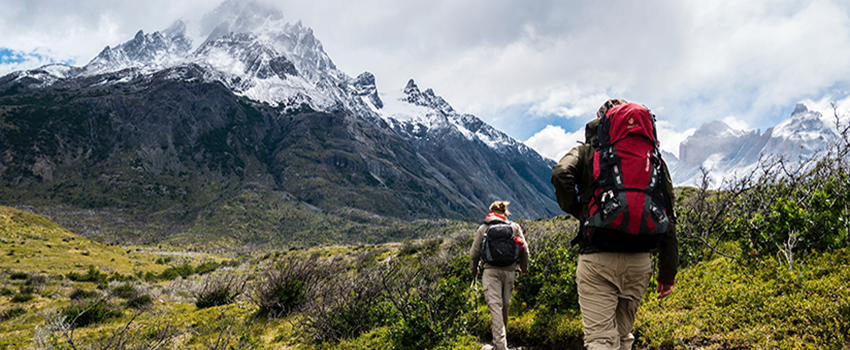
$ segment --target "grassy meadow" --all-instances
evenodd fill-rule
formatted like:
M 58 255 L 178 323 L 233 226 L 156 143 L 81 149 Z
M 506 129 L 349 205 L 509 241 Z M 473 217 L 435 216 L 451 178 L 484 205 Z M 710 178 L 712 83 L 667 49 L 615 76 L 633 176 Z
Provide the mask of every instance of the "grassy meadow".
M 469 279 L 466 261 L 473 231 L 457 232 L 454 236 L 383 245 L 321 247 L 245 255 L 238 258 L 179 254 L 176 250 L 161 251 L 156 247 L 119 247 L 100 244 L 75 235 L 39 216 L 0 206 L 2 248 L 0 296 L 0 349 L 411 349 L 415 348 L 478 349 L 489 337 L 489 316 L 479 283 Z M 843 247 L 824 253 L 812 253 L 791 270 L 776 254 L 743 262 L 704 250 L 704 258 L 680 270 L 673 295 L 661 301 L 655 299 L 654 288 L 648 289 L 635 326 L 638 349 L 838 349 L 850 347 L 850 251 Z M 531 272 L 518 278 L 508 329 L 510 343 L 530 349 L 580 348 L 582 331 L 573 278 L 576 252 L 566 244 L 576 223 L 564 217 L 534 221 L 520 220 L 533 253 Z M 730 242 L 719 248 L 726 255 L 740 254 L 740 245 Z

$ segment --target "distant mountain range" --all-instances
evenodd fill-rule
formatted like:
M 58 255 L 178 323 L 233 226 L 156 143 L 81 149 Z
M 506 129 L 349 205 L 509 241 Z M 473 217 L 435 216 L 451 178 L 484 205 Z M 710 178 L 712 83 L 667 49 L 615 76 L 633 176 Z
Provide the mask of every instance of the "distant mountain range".
M 197 47 L 186 34 L 186 25 L 179 21 L 161 33 L 138 32 L 132 40 L 106 49 L 82 68 L 55 64 L 28 71 L 15 72 L 0 78 L 0 203 L 44 213 L 79 234 L 100 236 L 119 242 L 214 237 L 224 245 L 285 243 L 293 234 L 306 243 L 383 241 L 415 233 L 394 233 L 385 220 L 479 220 L 493 200 L 509 200 L 516 218 L 550 217 L 560 213 L 549 181 L 553 162 L 472 115 L 459 113 L 430 89 L 420 90 L 412 79 L 391 102 L 380 99 L 373 74 L 365 72 L 353 78 L 338 70 L 310 29 L 300 24 L 283 23 L 281 11 L 253 2 L 227 1 L 204 18 L 205 24 L 217 23 Z M 360 238 L 364 225 L 382 228 Z M 384 104 L 407 106 L 387 111 Z
M 715 186 L 721 185 L 722 180 L 745 175 L 754 171 L 762 157 L 775 157 L 782 156 L 791 163 L 797 163 L 801 158 L 812 157 L 838 137 L 835 127 L 835 120 L 825 117 L 821 113 L 809 110 L 804 104 L 798 104 L 790 117 L 776 126 L 768 129 L 762 134 L 760 130 L 746 131 L 733 129 L 721 120 L 703 124 L 696 132 L 680 144 L 678 160 L 671 154 L 663 155 L 672 170 L 672 175 L 675 185 L 699 185 L 702 177 L 701 168 L 707 170 Z

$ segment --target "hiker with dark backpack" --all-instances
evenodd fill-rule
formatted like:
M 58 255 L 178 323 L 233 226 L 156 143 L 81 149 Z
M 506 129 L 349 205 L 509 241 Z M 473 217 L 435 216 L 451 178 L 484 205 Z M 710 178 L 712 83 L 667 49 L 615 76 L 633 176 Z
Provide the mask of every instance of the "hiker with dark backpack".
M 510 202 L 498 201 L 489 205 L 490 212 L 485 218 L 483 223 L 476 232 L 470 254 L 470 268 L 473 278 L 477 278 L 479 271 L 479 261 L 484 269 L 482 276 L 482 283 L 489 310 L 491 315 L 493 342 L 497 350 L 507 350 L 506 332 L 509 304 L 517 267 L 522 274 L 528 271 L 529 251 L 521 227 L 517 224 L 507 219 L 510 214 L 506 207 Z
M 576 273 L 577 287 L 584 331 L 584 344 L 587 349 L 631 349 L 635 339 L 632 333 L 636 312 L 652 277 L 652 252 L 658 252 L 657 298 L 661 299 L 671 294 L 678 267 L 678 246 L 673 209 L 673 186 L 666 164 L 661 157 L 655 124 L 655 118 L 645 106 L 616 99 L 605 101 L 597 113 L 597 118 L 586 124 L 586 142 L 573 148 L 554 166 L 551 179 L 560 208 L 580 221 L 579 232 L 570 244 L 579 244 L 579 255 Z

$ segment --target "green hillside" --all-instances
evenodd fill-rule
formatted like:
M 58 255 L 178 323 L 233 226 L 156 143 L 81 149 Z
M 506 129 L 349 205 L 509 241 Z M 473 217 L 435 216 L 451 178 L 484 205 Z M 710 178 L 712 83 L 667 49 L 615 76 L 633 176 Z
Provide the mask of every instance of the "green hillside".
M 0 271 L 13 271 L 53 275 L 59 275 L 71 272 L 84 272 L 90 266 L 94 266 L 100 270 L 128 275 L 139 272 L 160 271 L 165 267 L 154 264 L 156 255 L 139 253 L 127 248 L 95 242 L 70 232 L 64 228 L 40 216 L 27 212 L 7 207 L 0 206 L 0 260 Z

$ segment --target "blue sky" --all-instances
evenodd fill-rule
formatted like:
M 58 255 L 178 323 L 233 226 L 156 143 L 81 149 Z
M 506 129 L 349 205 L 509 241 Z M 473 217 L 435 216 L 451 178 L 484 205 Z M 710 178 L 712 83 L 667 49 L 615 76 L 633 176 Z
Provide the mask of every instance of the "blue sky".
M 4 48 L 0 47 L 0 64 L 7 64 L 20 63 L 26 60 L 20 53 L 14 52 L 8 48 Z
M 850 4 L 845 0 L 646 0 L 526 1 L 504 0 L 436 0 L 425 2 L 404 2 L 392 0 L 312 0 L 261 0 L 280 8 L 286 20 L 310 26 L 338 68 L 353 77 L 367 70 L 375 75 L 379 91 L 401 90 L 412 77 L 422 89 L 431 88 L 459 111 L 476 116 L 554 159 L 570 148 L 596 109 L 606 98 L 617 97 L 645 104 L 659 117 L 661 146 L 675 154 L 681 141 L 706 121 L 723 120 L 736 127 L 765 130 L 788 117 L 796 104 L 803 101 L 812 109 L 829 113 L 829 102 L 838 102 L 846 112 L 850 79 Z M 114 46 L 131 39 L 138 30 L 149 32 L 164 30 L 179 18 L 197 26 L 203 15 L 220 4 L 214 0 L 150 0 L 143 2 L 100 0 L 0 0 L 0 75 L 53 62 L 84 65 L 106 46 Z
M 53 57 L 49 50 L 43 50 L 39 48 L 34 49 L 30 52 L 25 52 L 4 47 L 0 47 L 0 74 L 4 74 L 17 70 L 31 69 L 48 64 L 55 63 L 74 64 L 75 60 L 63 59 L 57 59 Z

